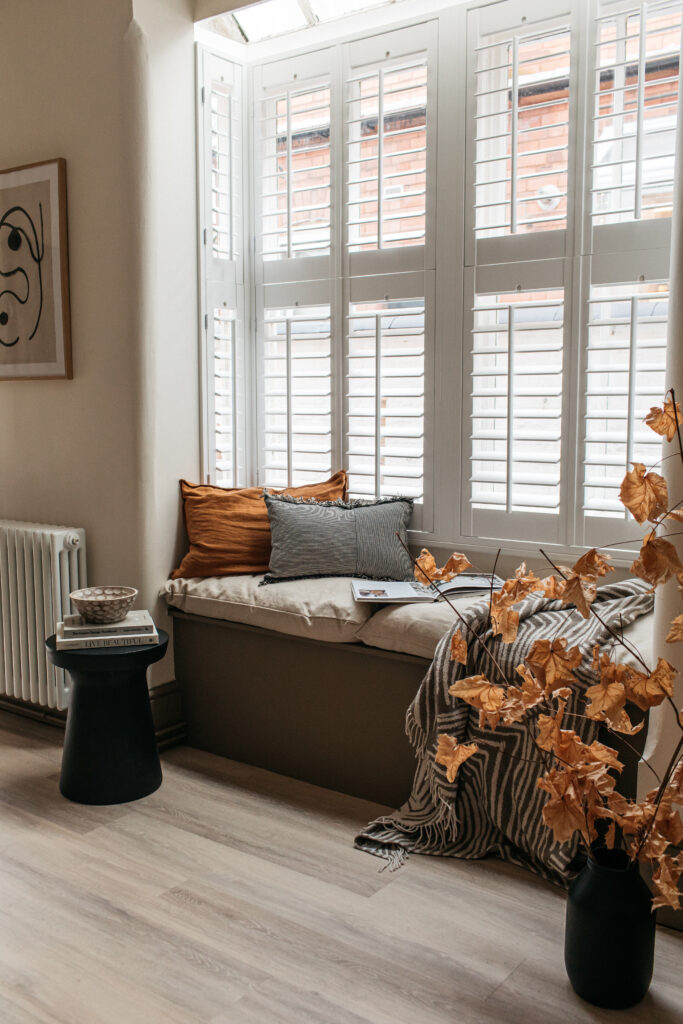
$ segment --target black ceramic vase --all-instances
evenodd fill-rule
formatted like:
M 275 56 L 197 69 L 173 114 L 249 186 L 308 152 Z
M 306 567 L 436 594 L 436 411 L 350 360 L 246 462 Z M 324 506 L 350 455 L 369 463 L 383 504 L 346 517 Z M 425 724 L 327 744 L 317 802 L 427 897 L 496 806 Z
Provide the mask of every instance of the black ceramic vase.
M 636 1004 L 643 998 L 649 987 L 653 970 L 655 935 L 655 916 L 651 909 L 651 894 L 639 871 L 638 865 L 631 863 L 623 850 L 596 850 L 569 889 L 566 918 L 565 941 L 565 964 L 570 981 L 577 994 L 594 1005 L 614 1009 L 622 1009 Z

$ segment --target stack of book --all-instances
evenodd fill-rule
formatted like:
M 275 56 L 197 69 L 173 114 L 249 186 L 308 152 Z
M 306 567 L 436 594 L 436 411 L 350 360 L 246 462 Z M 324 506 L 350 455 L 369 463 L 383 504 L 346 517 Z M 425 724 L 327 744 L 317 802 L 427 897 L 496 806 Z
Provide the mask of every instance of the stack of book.
M 58 622 L 56 628 L 56 649 L 61 650 L 72 650 L 127 646 L 138 646 L 158 643 L 159 637 L 150 613 L 146 610 L 135 610 L 127 613 L 124 619 L 114 623 L 89 623 L 79 615 L 67 615 L 63 622 Z

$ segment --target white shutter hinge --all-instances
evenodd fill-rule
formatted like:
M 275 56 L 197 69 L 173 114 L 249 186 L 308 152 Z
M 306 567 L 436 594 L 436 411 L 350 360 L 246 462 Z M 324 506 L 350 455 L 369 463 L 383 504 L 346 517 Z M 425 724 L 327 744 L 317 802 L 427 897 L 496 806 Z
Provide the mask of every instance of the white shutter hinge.
M 208 313 L 204 313 L 204 324 L 205 330 L 208 330 Z
M 205 227 L 203 230 L 203 242 L 205 246 L 207 243 L 207 230 Z
M 205 102 L 206 91 L 205 86 L 201 86 L 201 103 L 204 104 Z

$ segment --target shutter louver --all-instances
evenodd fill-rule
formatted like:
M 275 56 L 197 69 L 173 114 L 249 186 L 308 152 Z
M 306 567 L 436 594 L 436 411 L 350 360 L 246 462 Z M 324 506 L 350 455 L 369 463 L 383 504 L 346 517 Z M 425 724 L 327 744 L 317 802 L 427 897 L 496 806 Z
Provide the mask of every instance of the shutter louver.
M 211 133 L 211 196 L 212 254 L 215 259 L 231 260 L 235 258 L 236 227 L 234 223 L 234 214 L 239 208 L 235 191 L 235 134 L 233 107 L 234 101 L 230 89 L 219 82 L 212 81 L 209 94 Z
M 201 296 L 205 345 L 202 366 L 202 410 L 203 414 L 202 457 L 204 479 L 220 486 L 232 487 L 244 485 L 246 473 L 245 440 L 245 401 L 243 317 L 244 297 L 242 182 L 242 69 L 219 55 L 200 51 L 199 68 L 203 84 L 200 157 L 204 170 L 200 198 L 200 207 L 203 225 L 201 259 L 204 278 Z
M 329 254 L 331 239 L 331 205 L 330 88 L 327 82 L 303 87 L 290 87 L 278 95 L 267 97 L 260 101 L 261 163 L 260 190 L 261 200 L 261 256 L 264 261 Z
M 601 225 L 633 220 L 668 217 L 672 214 L 673 178 L 681 36 L 681 0 L 664 0 L 664 2 L 604 3 L 600 7 L 597 28 L 594 100 L 595 106 L 592 181 L 592 212 L 594 224 Z
M 425 356 L 425 322 L 424 299 L 352 303 L 349 310 L 347 348 L 347 462 L 349 474 L 349 491 L 353 496 L 365 498 L 398 495 L 420 499 L 423 495 Z
M 380 250 L 404 246 L 425 245 L 427 174 L 427 68 L 423 55 L 403 63 L 377 67 L 354 73 L 347 83 L 347 170 L 348 180 L 347 217 L 349 251 Z
M 215 483 L 221 486 L 232 487 L 237 486 L 237 468 L 238 460 L 236 430 L 238 390 L 235 327 L 235 311 L 220 307 L 213 311 L 213 411 Z
M 472 504 L 476 508 L 507 512 L 558 513 L 560 500 L 562 395 L 563 369 L 563 294 L 560 289 L 546 292 L 516 292 L 510 295 L 475 296 L 472 365 Z
M 533 32 L 520 26 L 519 30 L 482 36 L 476 47 L 474 85 L 476 105 L 474 137 L 475 169 L 475 238 L 484 238 L 510 234 L 562 229 L 566 228 L 568 178 L 570 30 L 567 26 Z
M 267 309 L 264 314 L 262 344 L 262 457 L 261 476 L 263 484 L 276 487 L 295 486 L 327 479 L 332 473 L 332 366 L 330 306 Z
M 666 284 L 649 282 L 638 286 L 629 285 L 593 286 L 590 294 L 586 378 L 584 512 L 586 516 L 625 519 L 631 518 L 618 499 L 621 480 L 633 462 L 638 460 L 650 468 L 661 459 L 661 439 L 644 424 L 643 418 L 652 406 L 660 404 L 665 390 L 666 344 L 668 294 Z

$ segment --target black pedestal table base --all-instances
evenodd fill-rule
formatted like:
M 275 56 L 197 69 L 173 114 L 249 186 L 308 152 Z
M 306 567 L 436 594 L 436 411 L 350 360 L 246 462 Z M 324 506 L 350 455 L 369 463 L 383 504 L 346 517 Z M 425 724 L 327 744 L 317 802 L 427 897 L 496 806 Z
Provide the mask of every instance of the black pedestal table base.
M 60 790 L 65 797 L 79 803 L 101 805 L 123 803 L 141 798 L 155 791 L 161 785 L 162 775 L 156 742 L 146 679 L 147 666 L 163 657 L 168 643 L 168 635 L 159 630 L 160 643 L 146 646 L 56 651 L 54 636 L 46 641 L 49 656 L 55 665 L 68 671 L 72 680 L 60 779 Z

